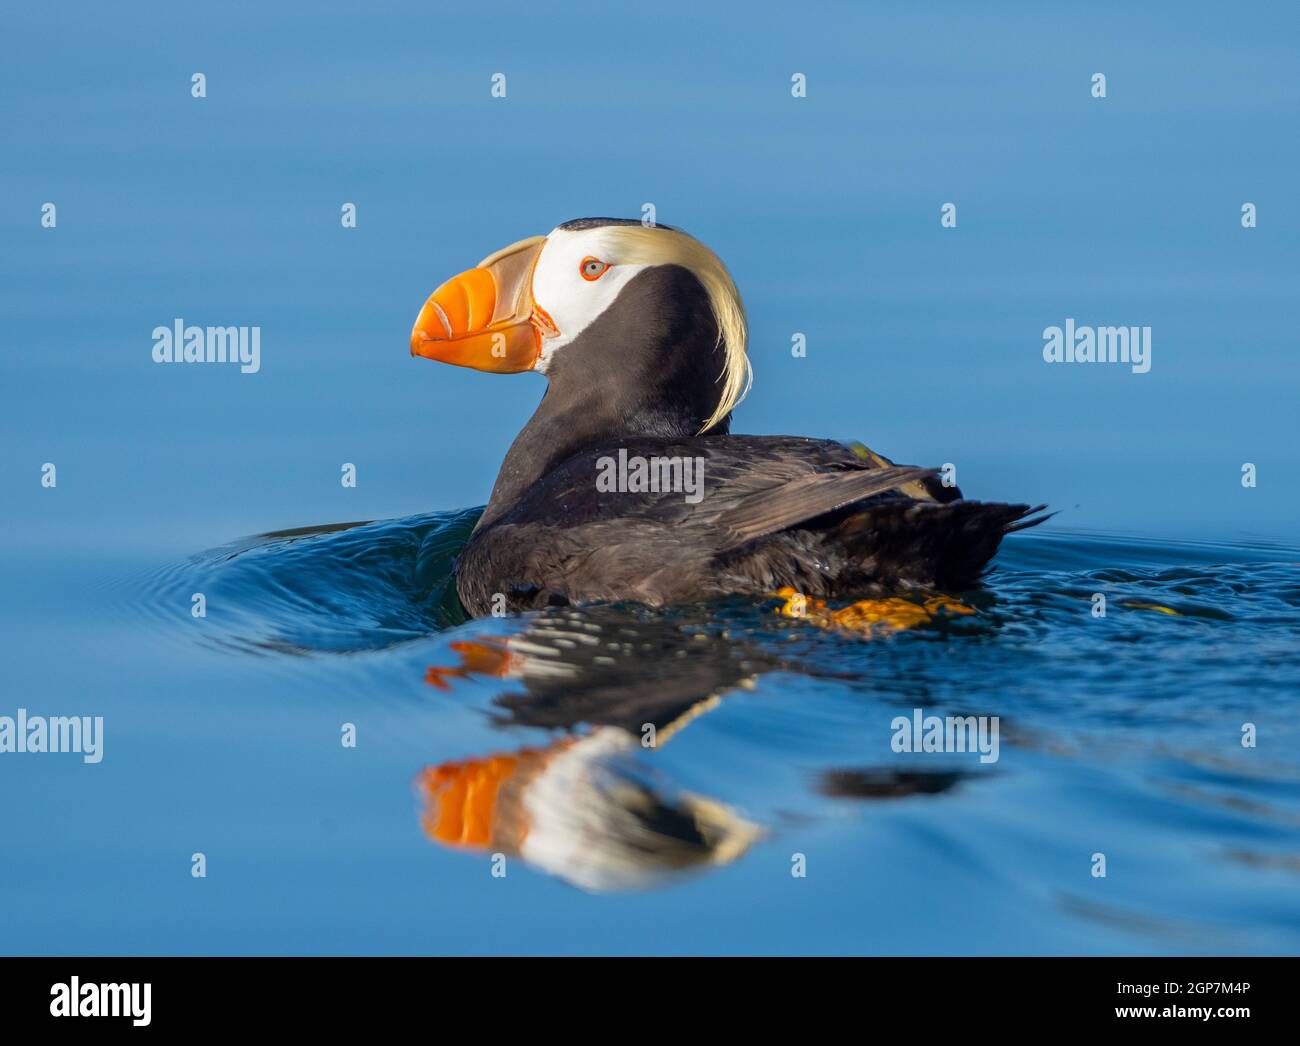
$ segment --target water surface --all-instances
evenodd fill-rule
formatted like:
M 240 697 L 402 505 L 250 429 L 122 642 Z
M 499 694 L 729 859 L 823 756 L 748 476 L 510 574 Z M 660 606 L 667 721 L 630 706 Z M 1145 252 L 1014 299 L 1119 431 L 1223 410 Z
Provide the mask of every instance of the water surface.
M 30 842 L 4 869 L 28 901 L 10 916 L 9 948 L 40 951 L 442 951 L 1182 952 L 1295 950 L 1300 943 L 1300 775 L 1294 705 L 1300 670 L 1300 553 L 1281 546 L 1164 543 L 1049 530 L 1011 537 L 982 590 L 956 595 L 973 613 L 947 613 L 917 627 L 853 632 L 778 613 L 782 600 L 737 600 L 658 611 L 628 605 L 555 610 L 514 618 L 465 621 L 449 585 L 451 561 L 477 516 L 475 510 L 262 535 L 93 587 L 86 612 L 111 619 L 89 642 L 104 655 L 96 674 L 107 722 L 105 762 L 90 768 L 52 757 L 5 760 L 8 835 Z M 972 753 L 896 753 L 894 717 L 923 714 L 1000 717 L 996 762 Z M 207 857 L 207 879 L 189 877 L 191 853 Z M 1258 747 L 1242 747 L 1243 723 L 1255 724 Z M 195 592 L 207 598 L 206 618 L 190 615 Z M 1106 878 L 1091 875 L 1096 853 L 1106 854 Z M 1094 615 L 1094 593 L 1106 595 L 1106 616 Z M 350 722 L 357 747 L 340 743 Z

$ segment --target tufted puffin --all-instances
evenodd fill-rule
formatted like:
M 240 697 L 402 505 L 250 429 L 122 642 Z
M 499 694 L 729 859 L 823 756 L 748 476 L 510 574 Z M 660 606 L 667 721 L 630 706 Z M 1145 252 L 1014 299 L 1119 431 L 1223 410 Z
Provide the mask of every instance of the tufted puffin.
M 411 355 L 496 373 L 539 371 L 549 381 L 545 396 L 506 454 L 485 510 L 456 564 L 457 592 L 472 616 L 553 605 L 631 601 L 657 606 L 737 595 L 766 597 L 785 587 L 813 597 L 865 595 L 919 588 L 973 588 L 1005 533 L 1041 522 L 1037 506 L 966 501 L 931 469 L 897 465 L 862 446 L 810 437 L 730 435 L 731 413 L 751 385 L 745 314 L 737 288 L 720 259 L 701 242 L 675 228 L 621 219 L 585 217 L 506 247 L 438 287 L 424 304 L 411 331 Z

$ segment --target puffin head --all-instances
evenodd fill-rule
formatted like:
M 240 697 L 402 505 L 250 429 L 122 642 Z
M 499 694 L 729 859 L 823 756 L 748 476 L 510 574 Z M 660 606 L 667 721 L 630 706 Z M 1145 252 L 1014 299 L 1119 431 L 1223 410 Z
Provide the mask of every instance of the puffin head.
M 741 298 L 723 263 L 709 248 L 680 230 L 623 219 L 589 218 L 567 222 L 546 235 L 520 240 L 440 285 L 423 305 L 412 330 L 411 355 L 497 373 L 539 371 L 549 379 L 550 393 L 576 412 L 614 412 L 622 418 L 653 417 L 666 433 L 675 425 L 695 432 L 726 431 L 731 411 L 747 392 L 752 377 L 746 350 L 746 322 Z

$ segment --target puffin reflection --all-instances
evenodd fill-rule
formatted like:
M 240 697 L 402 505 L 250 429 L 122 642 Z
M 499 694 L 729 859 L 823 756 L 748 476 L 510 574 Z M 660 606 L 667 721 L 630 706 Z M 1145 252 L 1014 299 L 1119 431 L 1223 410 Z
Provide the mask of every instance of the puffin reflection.
M 654 784 L 634 760 L 639 741 L 620 727 L 601 727 L 581 737 L 564 737 L 545 747 L 444 764 L 424 770 L 417 784 L 425 805 L 422 823 L 430 838 L 444 845 L 518 856 L 530 864 L 585 889 L 599 891 L 645 888 L 672 874 L 699 867 L 729 863 L 743 854 L 762 831 L 721 802 Z
M 615 726 L 639 735 L 649 723 L 661 732 L 703 703 L 739 687 L 751 687 L 759 675 L 779 669 L 807 671 L 759 646 L 760 634 L 740 639 L 729 632 L 726 620 L 696 609 L 668 614 L 641 608 L 611 606 L 549 610 L 530 620 L 522 633 L 451 643 L 461 663 L 451 668 L 429 667 L 424 679 L 438 689 L 448 689 L 454 680 L 474 676 L 492 676 L 519 684 L 496 697 L 493 711 L 499 725 L 565 730 L 586 726 Z
M 717 618 L 690 610 L 667 615 L 639 608 L 603 607 L 544 611 L 519 634 L 451 643 L 460 664 L 427 669 L 425 681 L 441 691 L 470 676 L 490 676 L 517 684 L 493 698 L 494 717 L 499 724 L 565 731 L 549 744 L 426 768 L 417 779 L 425 833 L 441 845 L 512 855 L 584 889 L 595 891 L 643 888 L 689 870 L 728 863 L 743 855 L 764 830 L 721 801 L 677 788 L 648 766 L 656 750 L 735 688 L 750 686 L 758 675 L 785 666 L 781 660 L 729 636 Z
M 752 687 L 758 677 L 773 670 L 826 675 L 780 652 L 790 631 L 821 623 L 789 621 L 785 607 L 775 606 L 767 627 L 735 629 L 724 609 L 681 608 L 667 612 L 638 607 L 553 608 L 536 614 L 514 635 L 452 642 L 458 665 L 428 667 L 425 681 L 442 692 L 471 677 L 500 679 L 506 685 L 491 701 L 491 714 L 498 725 L 555 731 L 559 735 L 545 744 L 427 767 L 416 780 L 424 832 L 439 845 L 516 857 L 587 891 L 646 888 L 682 873 L 736 861 L 766 830 L 724 802 L 677 787 L 653 767 L 656 752 L 698 717 L 718 707 L 733 690 Z M 867 768 L 828 769 L 817 783 L 816 791 L 832 798 L 885 799 L 942 792 L 958 784 L 964 775 Z

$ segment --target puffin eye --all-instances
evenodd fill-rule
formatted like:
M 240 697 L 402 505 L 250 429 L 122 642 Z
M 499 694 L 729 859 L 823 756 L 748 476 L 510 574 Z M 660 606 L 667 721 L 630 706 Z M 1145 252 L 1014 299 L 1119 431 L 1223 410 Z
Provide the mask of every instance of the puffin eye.
M 590 256 L 584 258 L 580 264 L 580 273 L 585 280 L 590 281 L 594 281 L 600 278 L 609 268 L 608 264 Z

